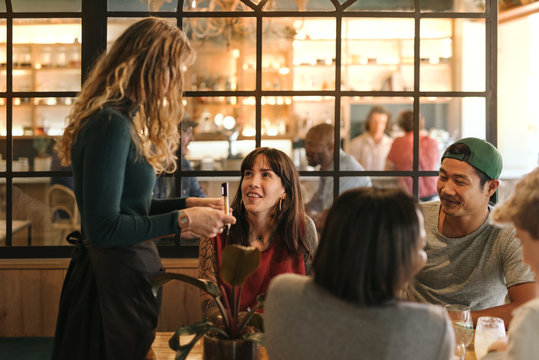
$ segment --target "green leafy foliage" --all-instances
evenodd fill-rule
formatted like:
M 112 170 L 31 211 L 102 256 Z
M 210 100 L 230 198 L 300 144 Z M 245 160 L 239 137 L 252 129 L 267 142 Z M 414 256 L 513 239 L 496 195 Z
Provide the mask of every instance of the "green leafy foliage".
M 232 290 L 229 295 L 224 291 L 224 287 L 220 287 L 212 281 L 205 279 L 197 279 L 187 275 L 174 273 L 162 273 L 157 275 L 152 282 L 152 290 L 155 296 L 160 287 L 172 280 L 178 280 L 193 285 L 211 296 L 218 306 L 223 320 L 223 325 L 218 325 L 210 321 L 206 320 L 190 325 L 179 327 L 171 338 L 169 344 L 172 349 L 177 351 L 177 360 L 185 359 L 196 342 L 207 333 L 211 333 L 226 339 L 243 339 L 259 343 L 263 342 L 263 318 L 256 311 L 262 307 L 265 296 L 261 295 L 257 297 L 257 305 L 246 313 L 238 313 L 241 296 L 241 288 L 249 276 L 255 272 L 260 263 L 260 251 L 253 247 L 247 247 L 239 245 L 227 245 L 223 251 L 220 273 L 223 280 L 232 286 Z M 180 335 L 195 335 L 188 344 L 180 345 Z

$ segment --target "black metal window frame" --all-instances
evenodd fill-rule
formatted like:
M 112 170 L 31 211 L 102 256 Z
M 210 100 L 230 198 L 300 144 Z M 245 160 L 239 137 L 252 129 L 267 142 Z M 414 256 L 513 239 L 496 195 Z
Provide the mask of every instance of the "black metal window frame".
M 106 49 L 108 20 L 112 18 L 137 18 L 151 16 L 176 19 L 180 28 L 184 19 L 200 17 L 256 18 L 256 88 L 251 91 L 185 91 L 185 98 L 221 96 L 247 96 L 255 98 L 255 146 L 260 147 L 262 139 L 262 98 L 266 96 L 330 96 L 334 98 L 334 139 L 335 146 L 334 171 L 300 171 L 301 177 L 320 176 L 334 177 L 334 198 L 339 194 L 339 178 L 346 176 L 405 176 L 413 178 L 413 193 L 418 197 L 418 181 L 420 176 L 437 176 L 437 171 L 419 171 L 419 121 L 420 97 L 451 97 L 455 98 L 476 97 L 485 98 L 486 128 L 486 140 L 497 145 L 497 0 L 486 0 L 485 12 L 420 12 L 420 0 L 414 0 L 415 11 L 344 11 L 357 0 L 330 0 L 337 10 L 329 11 L 262 11 L 268 0 L 262 0 L 256 5 L 250 5 L 252 11 L 233 12 L 211 11 L 198 12 L 192 11 L 183 11 L 184 0 L 179 0 L 176 12 L 107 11 L 107 0 L 82 0 L 82 12 L 51 12 L 13 13 L 10 0 L 6 0 L 6 13 L 0 13 L 0 19 L 5 19 L 7 28 L 6 51 L 6 92 L 0 92 L 0 97 L 6 99 L 6 172 L 0 172 L 0 178 L 5 178 L 6 190 L 6 244 L 0 248 L 0 258 L 44 258 L 69 257 L 72 249 L 67 246 L 12 247 L 12 227 L 11 226 L 13 202 L 13 177 L 51 177 L 72 176 L 68 171 L 13 171 L 12 165 L 13 143 L 12 129 L 13 119 L 13 97 L 75 97 L 78 93 L 70 91 L 39 92 L 35 91 L 12 91 L 13 79 L 13 20 L 27 18 L 80 18 L 82 23 L 82 57 L 81 82 L 97 57 Z M 413 98 L 414 126 L 413 171 L 339 171 L 339 155 L 341 115 L 341 98 L 352 96 L 393 97 Z M 336 18 L 335 90 L 298 91 L 290 90 L 262 90 L 262 20 L 269 17 Z M 347 18 L 403 18 L 414 19 L 414 85 L 411 91 L 357 91 L 341 90 L 341 37 L 342 21 Z M 485 19 L 486 64 L 485 91 L 419 91 L 420 73 L 420 19 Z M 239 171 L 177 171 L 176 176 L 177 189 L 179 193 L 181 176 L 213 177 L 218 176 L 241 176 Z M 195 257 L 198 251 L 197 247 L 163 246 L 159 249 L 162 257 Z

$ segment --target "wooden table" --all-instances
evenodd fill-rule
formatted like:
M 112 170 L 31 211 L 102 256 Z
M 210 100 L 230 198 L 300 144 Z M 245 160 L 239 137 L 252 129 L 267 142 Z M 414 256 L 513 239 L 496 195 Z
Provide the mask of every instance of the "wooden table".
M 157 332 L 156 337 L 152 345 L 152 348 L 156 355 L 156 360 L 175 360 L 175 351 L 169 347 L 169 340 L 174 333 L 172 332 Z M 203 348 L 202 341 L 198 341 L 192 349 L 188 355 L 187 359 L 192 360 L 201 360 L 203 353 Z M 182 345 L 192 339 L 192 336 L 181 336 L 181 343 Z
M 28 246 L 31 246 L 31 235 L 32 221 L 28 220 L 13 220 L 12 223 L 12 235 L 16 234 L 17 232 L 21 231 L 26 228 L 27 228 L 28 236 Z M 6 227 L 7 223 L 6 220 L 0 220 L 0 242 L 5 240 L 6 238 Z
M 174 332 L 157 332 L 156 337 L 152 345 L 152 348 L 156 356 L 156 360 L 175 360 L 175 352 L 169 346 L 169 340 L 172 336 Z M 191 350 L 188 356 L 187 355 L 187 360 L 203 360 L 203 341 L 201 338 L 195 345 Z M 189 342 L 194 336 L 181 336 L 180 339 L 181 344 L 183 345 Z M 262 360 L 268 360 L 267 354 L 264 348 L 262 346 L 261 357 Z
M 169 346 L 168 342 L 174 332 L 157 332 L 152 348 L 156 355 L 156 360 L 175 360 L 175 352 Z M 203 360 L 203 345 L 202 340 L 198 341 L 190 352 L 187 358 L 189 360 Z M 473 341 L 467 348 L 466 351 L 465 360 L 477 360 L 475 354 Z M 181 343 L 182 345 L 188 342 L 193 336 L 181 336 Z M 268 359 L 268 358 L 264 348 L 262 354 L 262 359 Z

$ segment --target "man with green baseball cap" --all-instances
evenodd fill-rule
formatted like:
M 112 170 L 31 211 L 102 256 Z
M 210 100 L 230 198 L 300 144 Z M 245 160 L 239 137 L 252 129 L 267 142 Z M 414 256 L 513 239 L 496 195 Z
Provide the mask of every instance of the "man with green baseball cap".
M 503 161 L 501 155 L 493 145 L 486 141 L 477 138 L 469 137 L 457 141 L 455 144 L 466 144 L 472 151 L 468 154 L 463 154 L 452 152 L 448 147 L 442 156 L 442 162 L 444 158 L 450 158 L 466 162 L 479 171 L 478 175 L 484 179 L 484 174 L 490 180 L 494 179 L 498 180 L 503 167 Z M 497 190 L 491 197 L 491 202 L 496 203 L 497 199 Z
M 427 236 L 427 249 L 428 263 L 416 277 L 415 284 L 415 291 L 408 294 L 409 298 L 417 301 L 442 304 L 462 304 L 470 306 L 474 323 L 479 316 L 498 316 L 509 324 L 512 310 L 521 304 L 533 298 L 535 294 L 534 276 L 527 265 L 522 262 L 522 251 L 520 242 L 515 236 L 514 228 L 500 228 L 490 223 L 489 219 L 492 208 L 488 202 L 496 193 L 503 164 L 500 153 L 492 144 L 477 138 L 464 138 L 450 145 L 443 154 L 437 184 L 437 189 L 440 200 L 421 204 Z M 503 304 L 507 294 L 510 300 L 510 304 Z

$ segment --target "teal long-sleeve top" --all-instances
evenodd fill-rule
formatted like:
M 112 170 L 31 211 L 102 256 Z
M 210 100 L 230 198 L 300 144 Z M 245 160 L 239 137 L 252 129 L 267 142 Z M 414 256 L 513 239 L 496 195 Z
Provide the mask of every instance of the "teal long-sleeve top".
M 128 111 L 107 106 L 92 115 L 87 124 L 80 132 L 72 148 L 72 162 L 74 182 L 74 190 L 81 217 L 83 231 L 91 245 L 98 247 L 108 247 L 129 245 L 171 234 L 180 232 L 177 222 L 178 209 L 185 208 L 185 199 L 152 200 L 151 196 L 155 178 L 155 171 L 140 153 L 138 154 L 131 134 L 134 128 Z

